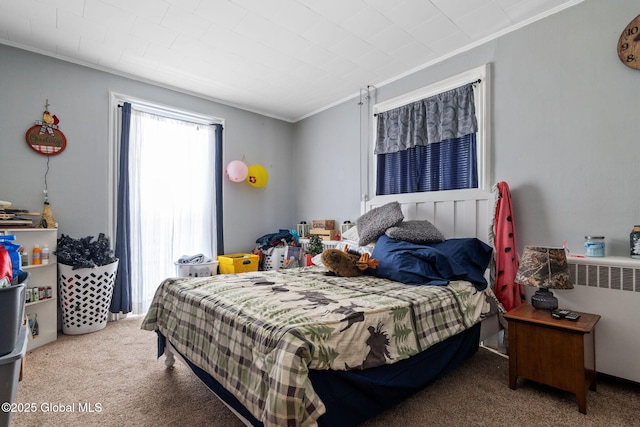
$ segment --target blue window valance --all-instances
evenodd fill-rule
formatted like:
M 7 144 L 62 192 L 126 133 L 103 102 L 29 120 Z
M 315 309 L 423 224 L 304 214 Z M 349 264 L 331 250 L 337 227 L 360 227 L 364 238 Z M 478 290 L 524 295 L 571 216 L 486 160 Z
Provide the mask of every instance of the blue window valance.
M 462 137 L 477 132 L 477 126 L 473 90 L 474 83 L 470 83 L 463 86 L 384 112 L 377 114 L 377 136 L 375 154 L 383 154 L 399 152 L 417 146 L 421 146 Z

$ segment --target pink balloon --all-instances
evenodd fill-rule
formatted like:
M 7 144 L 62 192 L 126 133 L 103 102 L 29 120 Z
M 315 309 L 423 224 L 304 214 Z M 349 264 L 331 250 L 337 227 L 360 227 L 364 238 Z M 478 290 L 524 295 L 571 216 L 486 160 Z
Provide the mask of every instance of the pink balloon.
M 233 182 L 241 182 L 245 180 L 248 174 L 248 166 L 243 162 L 238 160 L 234 160 L 229 163 L 226 169 L 227 177 Z

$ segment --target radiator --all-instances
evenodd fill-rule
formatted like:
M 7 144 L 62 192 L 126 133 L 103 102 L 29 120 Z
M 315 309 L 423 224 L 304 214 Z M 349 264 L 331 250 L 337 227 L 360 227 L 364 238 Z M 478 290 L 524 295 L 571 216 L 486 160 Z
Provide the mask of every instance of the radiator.
M 554 295 L 558 298 L 560 307 L 583 312 L 598 314 L 602 317 L 596 327 L 596 371 L 640 383 L 640 261 L 625 257 L 589 257 L 581 258 L 569 257 L 570 275 L 575 288 L 571 290 L 554 290 Z
M 620 257 L 607 257 L 599 258 L 591 257 L 579 258 L 569 257 L 570 273 L 572 282 L 577 285 L 635 292 L 640 292 L 640 260 Z

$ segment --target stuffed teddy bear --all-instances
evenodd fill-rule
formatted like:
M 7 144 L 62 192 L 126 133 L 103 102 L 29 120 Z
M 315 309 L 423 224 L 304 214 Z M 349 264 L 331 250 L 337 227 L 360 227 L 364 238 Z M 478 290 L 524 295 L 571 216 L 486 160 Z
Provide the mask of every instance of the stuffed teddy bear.
M 354 277 L 362 275 L 364 271 L 368 268 L 376 269 L 378 265 L 378 261 L 369 257 L 369 253 L 365 253 L 361 255 L 354 253 L 348 251 L 348 247 L 345 247 L 344 250 L 334 249 L 328 249 L 322 252 L 321 259 L 324 266 L 329 272 L 342 277 Z

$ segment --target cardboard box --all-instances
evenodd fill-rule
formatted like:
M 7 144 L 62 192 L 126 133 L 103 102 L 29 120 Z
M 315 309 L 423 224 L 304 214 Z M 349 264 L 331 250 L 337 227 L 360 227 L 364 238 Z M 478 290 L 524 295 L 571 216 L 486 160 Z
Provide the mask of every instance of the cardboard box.
M 331 229 L 324 229 L 314 228 L 310 230 L 310 234 L 315 234 L 320 236 L 322 240 L 334 240 L 337 236 L 337 230 Z
M 335 221 L 333 220 L 313 220 L 312 223 L 312 229 L 320 229 L 331 230 L 335 229 Z
M 254 271 L 258 271 L 259 255 L 239 253 L 240 254 L 233 254 L 219 255 L 218 257 L 219 269 L 221 274 L 233 274 Z

